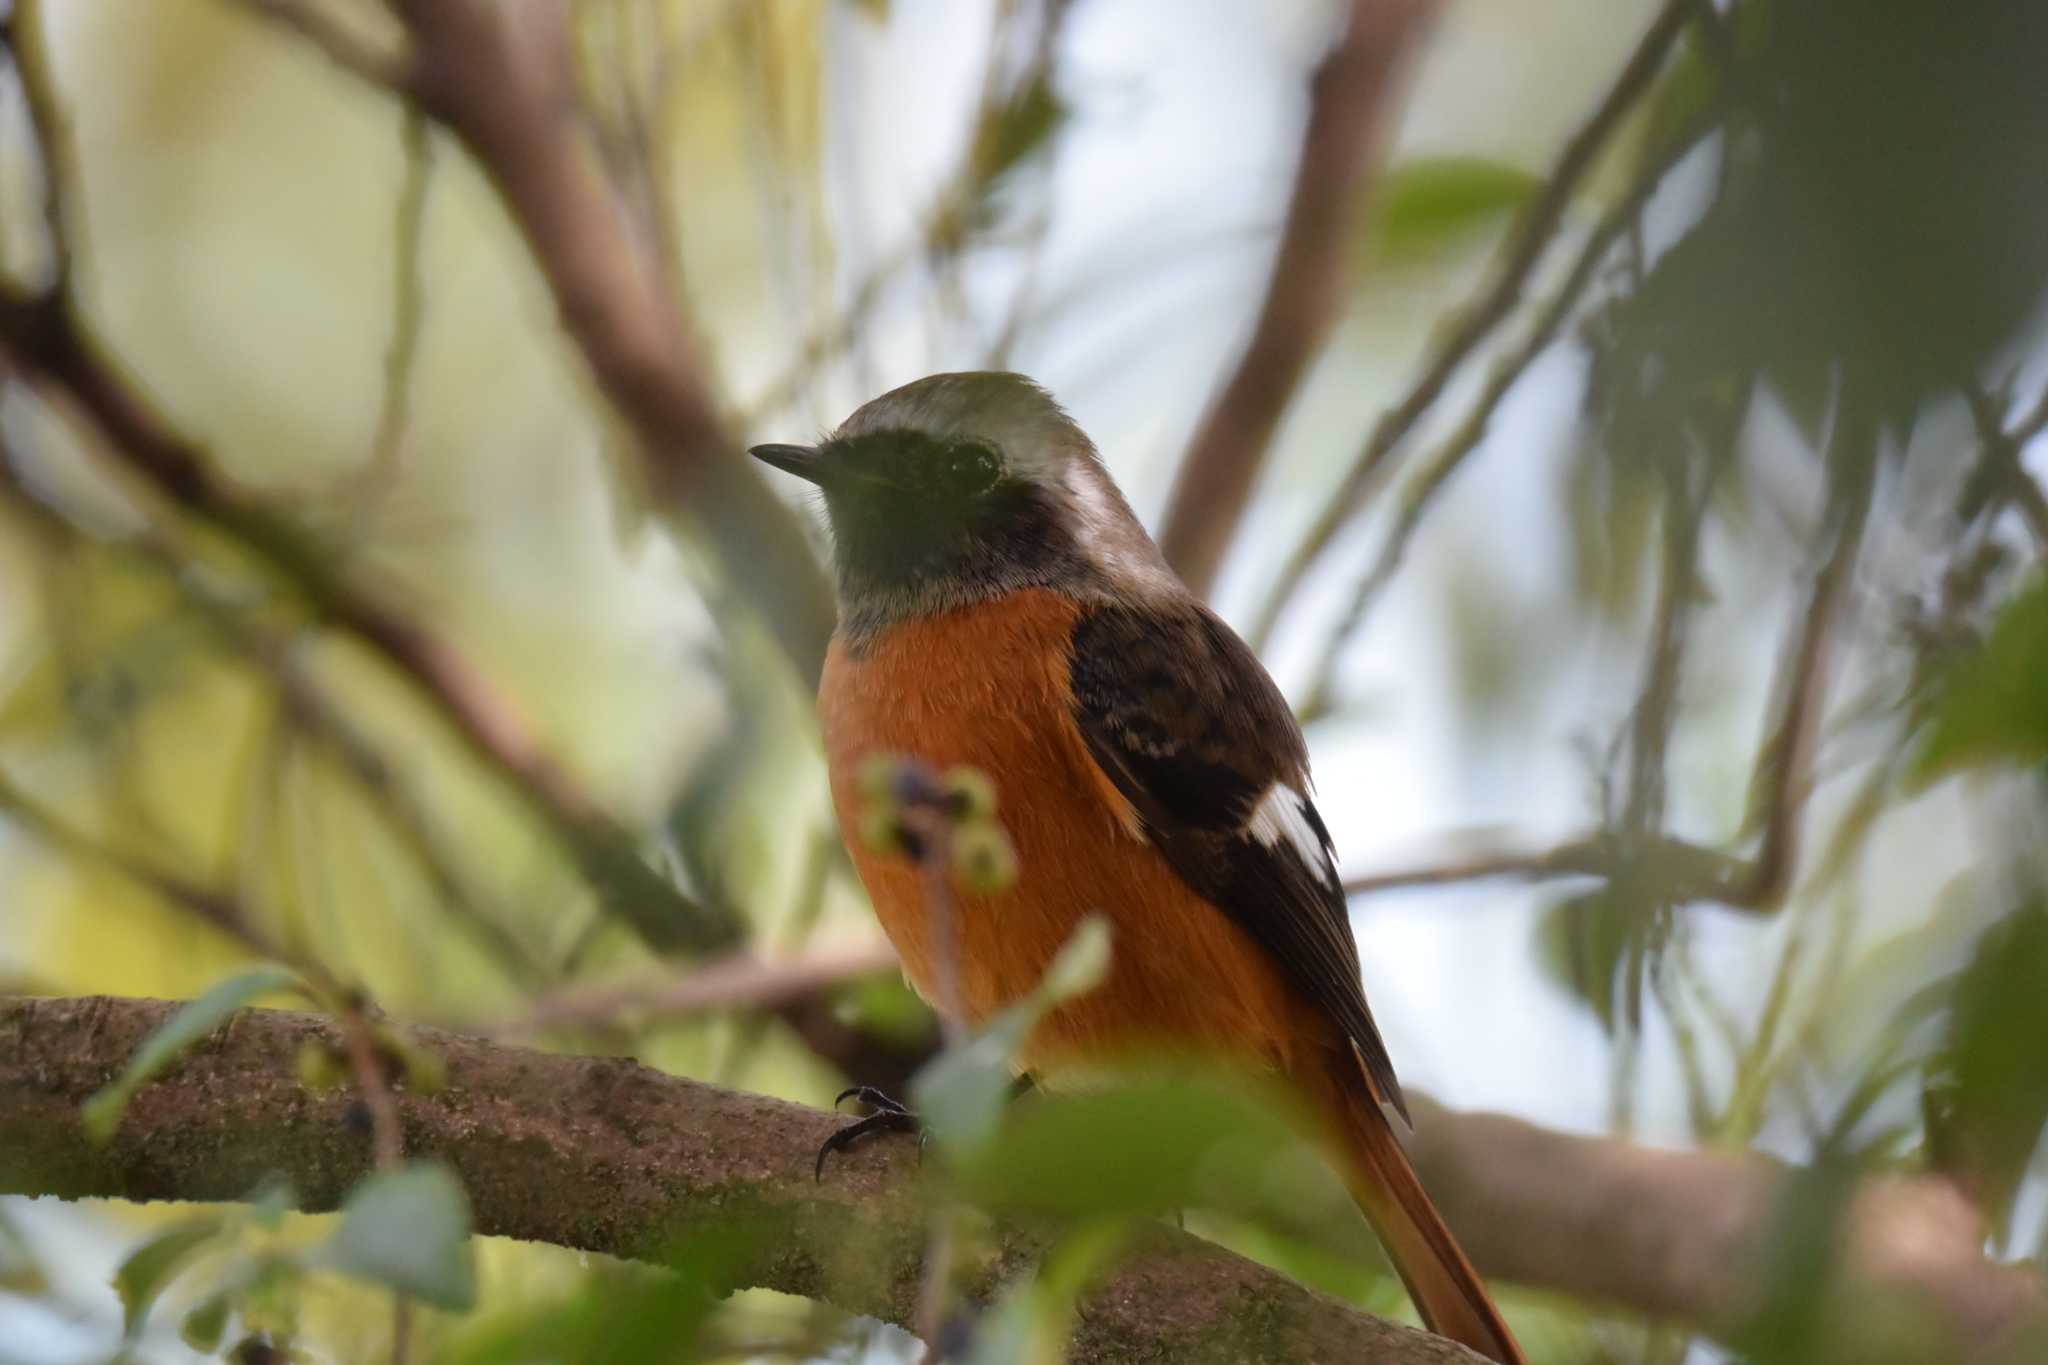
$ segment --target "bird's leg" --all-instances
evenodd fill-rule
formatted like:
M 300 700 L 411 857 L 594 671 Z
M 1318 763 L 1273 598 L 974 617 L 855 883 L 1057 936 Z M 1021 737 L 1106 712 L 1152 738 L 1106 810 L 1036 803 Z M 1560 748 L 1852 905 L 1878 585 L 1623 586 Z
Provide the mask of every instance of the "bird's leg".
M 850 1099 L 856 1099 L 870 1108 L 871 1112 L 838 1129 L 821 1144 L 816 1155 L 815 1177 L 821 1181 L 825 1161 L 829 1155 L 846 1150 L 877 1133 L 913 1133 L 917 1135 L 920 1158 L 930 1137 L 921 1117 L 901 1102 L 873 1086 L 858 1085 L 848 1088 L 835 1097 L 834 1108 Z M 1009 1098 L 1013 1100 L 1036 1087 L 1029 1074 L 1020 1074 L 1014 1080 Z
M 817 1151 L 814 1172 L 815 1178 L 821 1181 L 825 1162 L 829 1155 L 847 1149 L 877 1133 L 914 1133 L 918 1135 L 920 1157 L 928 1136 L 920 1117 L 900 1102 L 874 1087 L 862 1085 L 848 1088 L 835 1097 L 834 1108 L 850 1098 L 857 1098 L 873 1112 L 841 1127 L 824 1140 Z

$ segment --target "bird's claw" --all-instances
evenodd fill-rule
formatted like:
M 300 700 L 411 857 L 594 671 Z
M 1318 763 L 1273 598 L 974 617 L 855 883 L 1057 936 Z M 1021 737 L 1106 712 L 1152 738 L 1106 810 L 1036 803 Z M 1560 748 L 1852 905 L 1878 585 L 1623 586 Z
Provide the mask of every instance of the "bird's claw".
M 828 1155 L 846 1150 L 873 1134 L 894 1132 L 917 1134 L 920 1159 L 929 1136 L 920 1117 L 894 1098 L 871 1086 L 851 1086 L 834 1098 L 835 1109 L 849 1098 L 857 1099 L 869 1107 L 872 1112 L 838 1129 L 821 1143 L 816 1156 L 814 1178 L 820 1182 Z

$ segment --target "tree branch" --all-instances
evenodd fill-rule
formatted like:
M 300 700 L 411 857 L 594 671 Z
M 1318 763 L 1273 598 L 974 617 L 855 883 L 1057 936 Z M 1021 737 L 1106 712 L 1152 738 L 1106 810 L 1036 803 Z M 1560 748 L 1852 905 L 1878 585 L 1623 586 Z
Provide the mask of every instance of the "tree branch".
M 913 1320 L 929 1202 L 912 1143 L 875 1143 L 814 1181 L 812 1155 L 842 1120 L 824 1112 L 662 1075 L 624 1060 L 544 1055 L 422 1029 L 414 1037 L 447 1061 L 448 1085 L 432 1096 L 392 1091 L 408 1154 L 450 1162 L 470 1194 L 479 1232 L 633 1257 L 656 1258 L 680 1235 L 740 1224 L 774 1229 L 774 1241 L 737 1270 L 733 1286 L 766 1286 L 905 1325 Z M 293 1060 L 302 1042 L 343 1043 L 332 1021 L 267 1010 L 241 1013 L 162 1079 L 137 1093 L 112 1144 L 102 1149 L 82 1140 L 77 1109 L 175 1007 L 161 1002 L 96 999 L 0 1001 L 0 1192 L 80 1198 L 239 1200 L 273 1172 L 286 1174 L 308 1210 L 330 1210 L 371 1165 L 370 1141 L 346 1121 L 352 1096 L 309 1094 L 294 1077 Z M 1455 1344 L 1365 1315 L 1189 1235 L 1160 1229 L 1085 1303 L 1069 1359 L 1077 1362 L 1346 1360 L 1453 1365 L 1478 1359 Z M 1047 1245 L 1042 1230 L 1003 1226 L 992 1257 L 967 1271 L 977 1300 L 1035 1263 Z
M 930 1204 L 911 1143 L 876 1143 L 815 1184 L 810 1161 L 839 1120 L 823 1112 L 660 1074 L 624 1060 L 544 1055 L 419 1028 L 415 1038 L 447 1061 L 448 1087 L 432 1096 L 394 1091 L 408 1152 L 449 1160 L 472 1195 L 479 1231 L 626 1256 L 655 1257 L 680 1234 L 736 1221 L 775 1228 L 778 1240 L 742 1270 L 737 1283 L 774 1287 L 902 1324 L 912 1320 Z M 76 1109 L 175 1008 L 165 1002 L 95 999 L 0 1001 L 0 1192 L 80 1198 L 236 1200 L 281 1170 L 311 1210 L 330 1209 L 371 1163 L 368 1139 L 347 1123 L 348 1097 L 305 1092 L 292 1071 L 302 1041 L 341 1042 L 336 1025 L 313 1015 L 246 1011 L 134 1099 L 111 1147 L 81 1141 Z M 1411 1150 L 1426 1183 L 1482 1272 L 1741 1334 L 1773 1291 L 1786 1197 L 1807 1173 L 1745 1153 L 1664 1151 L 1547 1131 L 1510 1117 L 1449 1111 L 1422 1100 Z M 1362 1315 L 1202 1241 L 1161 1229 L 1084 1307 L 1073 1361 L 1471 1361 L 1458 1347 Z M 2019 1362 L 2048 1329 L 2048 1304 L 2038 1277 L 1984 1257 L 1982 1222 L 1951 1185 L 1930 1176 L 1864 1179 L 1847 1202 L 1825 1332 L 1845 1343 L 1896 1330 L 1901 1306 L 1922 1313 L 1943 1347 L 1931 1359 Z M 971 1288 L 979 1299 L 1033 1262 L 1045 1247 L 1044 1230 L 1006 1225 Z
M 177 507 L 251 551 L 299 592 L 316 616 L 348 633 L 420 688 L 476 761 L 499 778 L 562 844 L 613 908 L 657 948 L 726 946 L 739 932 L 732 920 L 692 901 L 644 862 L 631 835 L 600 809 L 579 781 L 542 746 L 511 699 L 448 640 L 338 574 L 309 534 L 216 476 L 206 454 L 168 426 L 77 324 L 67 294 L 31 296 L 0 287 L 0 360 L 85 423 L 99 447 Z
M 1775 1291 L 1788 1197 L 1806 1173 L 1746 1152 L 1657 1150 L 1614 1139 L 1564 1136 L 1506 1116 L 1445 1111 L 1425 1098 L 1417 1108 L 1417 1132 L 1412 1148 L 1418 1171 L 1476 1264 L 1490 1274 L 1695 1323 L 1723 1338 L 1739 1337 Z M 1858 1182 L 1837 1229 L 1837 1281 L 1825 1322 L 1828 1359 L 1897 1359 L 1901 1307 L 1926 1313 L 1944 1347 L 1913 1358 L 2013 1362 L 2037 1358 L 2023 1343 L 2048 1344 L 2048 1296 L 2035 1273 L 1985 1258 L 1983 1220 L 1954 1185 L 1937 1177 L 1880 1176 Z
M 1343 35 L 1315 71 L 1291 197 L 1261 312 L 1235 369 L 1221 387 L 1182 462 L 1161 530 L 1160 549 L 1192 591 L 1207 596 L 1247 504 L 1276 427 L 1340 311 L 1350 241 L 1365 204 L 1368 173 L 1410 52 L 1418 45 L 1437 9 L 1435 0 L 1352 0 Z
M 409 0 L 403 7 L 414 41 L 414 72 L 406 92 L 464 143 L 489 177 L 525 237 L 559 309 L 563 326 L 582 351 L 597 385 L 637 435 L 655 495 L 705 534 L 734 582 L 741 582 L 805 682 L 815 685 L 836 615 L 830 591 L 796 516 L 775 496 L 725 428 L 688 329 L 663 284 L 663 272 L 631 230 L 631 217 L 580 131 L 566 5 L 488 0 Z

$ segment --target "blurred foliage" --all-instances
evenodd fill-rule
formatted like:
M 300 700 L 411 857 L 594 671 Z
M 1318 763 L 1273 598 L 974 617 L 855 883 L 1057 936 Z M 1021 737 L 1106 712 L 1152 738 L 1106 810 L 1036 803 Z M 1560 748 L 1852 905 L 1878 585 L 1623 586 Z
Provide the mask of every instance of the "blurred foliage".
M 1325 811 L 1350 859 L 1461 823 L 1586 837 L 1569 867 L 1532 855 L 1484 917 L 1359 909 L 1359 941 L 1389 984 L 1380 1014 L 1399 1060 L 1462 1103 L 1525 1103 L 1548 1123 L 1771 1151 L 1801 1163 L 1775 1222 L 1773 1292 L 1747 1331 L 1714 1348 L 1615 1308 L 1509 1289 L 1508 1310 L 1537 1361 L 1931 1359 L 1914 1306 L 1838 1301 L 1846 1203 L 1864 1174 L 1935 1171 L 1962 1184 L 2013 1255 L 2037 1254 L 2048 966 L 2048 501 L 2044 501 L 2048 8 L 1986 0 L 1931 6 L 1739 0 L 1697 7 L 1643 96 L 1618 114 L 1536 267 L 1416 429 L 1477 432 L 1428 482 L 1368 505 L 1422 508 L 1398 589 L 1411 606 L 1342 658 L 1346 697 L 1313 728 Z M 736 590 L 661 525 L 514 226 L 461 146 L 231 0 L 47 0 L 15 8 L 14 39 L 45 43 L 77 171 L 65 194 L 84 320 L 128 381 L 240 488 L 492 681 L 511 725 L 635 835 L 648 873 L 743 920 L 763 957 L 830 952 L 873 932 L 829 821 L 808 699 Z M 1324 8 L 856 1 L 577 0 L 574 33 L 582 126 L 695 335 L 732 424 L 785 440 L 920 369 L 1027 364 L 1073 404 L 1144 508 L 1237 336 L 1284 182 L 1285 118 L 1323 38 Z M 193 999 L 102 1093 L 101 1121 L 236 1008 L 311 974 L 323 1009 L 350 1014 L 358 988 L 397 1018 L 513 1028 L 576 993 L 698 967 L 653 952 L 534 809 L 478 763 L 440 711 L 234 545 L 195 528 L 88 447 L 72 415 L 10 377 L 0 404 L 0 973 L 9 988 Z M 755 1248 L 733 1228 L 680 1244 L 661 1273 L 469 1237 L 465 1196 L 440 1168 L 403 1166 L 369 1178 L 337 1217 L 300 1218 L 280 1188 L 233 1209 L 64 1213 L 0 1204 L 0 1312 L 68 1314 L 140 1359 L 383 1359 L 393 1289 L 417 1297 L 416 1354 L 448 1363 L 905 1358 L 903 1339 L 820 1307 L 725 1293 Z M 1056 1361 L 1088 1290 L 1146 1219 L 1189 1209 L 1197 1228 L 1379 1313 L 1407 1306 L 1284 1096 L 1174 1063 L 1089 1090 L 1009 1101 L 1013 1055 L 1037 1018 L 1097 980 L 1115 946 L 1089 929 L 1034 997 L 918 1074 L 942 1190 L 1059 1229 L 1039 1271 L 947 1324 L 972 1362 Z M 1352 245 L 1352 312 L 1291 410 L 1231 572 L 1267 574 L 1310 502 L 1482 292 L 1647 8 L 1452 6 Z M 809 1016 L 758 1007 L 572 1018 L 538 1039 L 819 1103 L 846 1082 L 815 1041 L 916 1054 L 938 1037 L 931 1013 L 892 972 L 825 986 Z M 42 176 L 18 79 L 0 104 L 0 273 L 20 284 L 49 274 Z M 381 1064 L 429 1088 L 436 1060 L 372 1025 Z M 320 1050 L 295 1060 L 310 1089 L 348 1084 L 348 1060 Z M 339 0 L 321 9 L 382 33 L 383 7 Z M 1196 108 L 1221 112 L 1205 132 L 1144 137 Z M 1517 361 L 1518 337 L 1555 301 L 1555 326 Z
M 1373 208 L 1368 237 L 1372 254 L 1388 265 L 1411 263 L 1418 257 L 1455 248 L 1466 235 L 1504 220 L 1542 186 L 1541 180 L 1519 167 L 1479 158 L 1449 157 L 1407 161 L 1388 167 L 1373 185 Z

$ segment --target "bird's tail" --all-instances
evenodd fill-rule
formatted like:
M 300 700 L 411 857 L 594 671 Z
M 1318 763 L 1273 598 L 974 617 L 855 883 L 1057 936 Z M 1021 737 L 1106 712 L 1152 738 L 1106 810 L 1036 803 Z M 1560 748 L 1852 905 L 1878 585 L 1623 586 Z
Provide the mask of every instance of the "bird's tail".
M 1381 1242 L 1428 1329 L 1453 1340 L 1502 1365 L 1526 1365 L 1525 1359 L 1483 1284 L 1422 1187 L 1391 1124 L 1363 1084 L 1340 1085 L 1339 1115 L 1348 1186 Z

